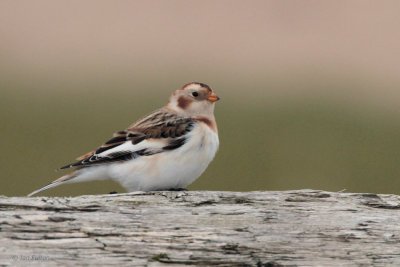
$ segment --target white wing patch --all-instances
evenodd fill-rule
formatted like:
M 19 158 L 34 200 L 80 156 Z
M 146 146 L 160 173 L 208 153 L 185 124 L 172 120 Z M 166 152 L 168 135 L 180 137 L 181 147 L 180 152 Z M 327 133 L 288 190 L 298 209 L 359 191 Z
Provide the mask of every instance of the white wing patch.
M 168 143 L 166 139 L 147 139 L 137 144 L 133 144 L 130 140 L 118 146 L 105 151 L 94 155 L 100 158 L 107 158 L 118 153 L 134 153 L 143 150 L 154 151 L 162 151 L 163 147 L 167 145 Z

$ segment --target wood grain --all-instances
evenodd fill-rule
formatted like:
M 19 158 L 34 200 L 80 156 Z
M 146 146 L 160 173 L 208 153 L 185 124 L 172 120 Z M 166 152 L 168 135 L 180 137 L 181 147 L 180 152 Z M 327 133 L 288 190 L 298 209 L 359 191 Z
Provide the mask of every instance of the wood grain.
M 0 266 L 47 266 L 72 265 L 76 266 L 99 265 L 131 266 L 200 265 L 235 266 L 400 266 L 400 197 L 393 195 L 338 193 L 310 190 L 293 191 L 245 192 L 221 192 L 201 191 L 132 193 L 111 195 L 99 195 L 64 198 L 38 197 L 34 198 L 12 197 L 0 197 Z

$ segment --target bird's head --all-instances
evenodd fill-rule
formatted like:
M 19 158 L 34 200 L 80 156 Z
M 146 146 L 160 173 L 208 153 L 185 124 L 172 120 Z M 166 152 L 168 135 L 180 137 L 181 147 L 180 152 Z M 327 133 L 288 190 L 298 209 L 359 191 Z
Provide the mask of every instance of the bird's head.
M 192 82 L 185 85 L 179 89 L 174 92 L 171 96 L 167 107 L 175 111 L 179 115 L 192 117 L 193 116 L 213 116 L 215 102 L 219 100 L 219 98 L 208 85 L 201 83 L 196 82 Z

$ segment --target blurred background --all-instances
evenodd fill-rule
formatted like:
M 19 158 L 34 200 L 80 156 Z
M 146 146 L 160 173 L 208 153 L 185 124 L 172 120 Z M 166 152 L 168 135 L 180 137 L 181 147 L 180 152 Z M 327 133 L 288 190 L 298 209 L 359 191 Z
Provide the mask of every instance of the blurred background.
M 165 104 L 172 91 L 191 81 L 205 82 L 223 99 L 217 104 L 216 113 L 221 144 L 218 154 L 205 173 L 190 186 L 189 190 L 281 190 L 310 188 L 337 191 L 345 189 L 349 192 L 400 193 L 400 30 L 400 1 L 236 1 L 232 0 L 206 1 L 177 0 L 161 1 L 107 1 L 1 0 L 0 8 L 0 145 L 3 155 L 0 159 L 1 174 L 0 193 L 7 196 L 24 195 L 44 185 L 67 172 L 55 173 L 55 169 L 102 144 L 116 131 L 123 129 L 142 116 Z M 112 182 L 94 182 L 61 186 L 41 195 L 60 196 L 107 193 L 111 191 L 125 192 L 120 186 Z

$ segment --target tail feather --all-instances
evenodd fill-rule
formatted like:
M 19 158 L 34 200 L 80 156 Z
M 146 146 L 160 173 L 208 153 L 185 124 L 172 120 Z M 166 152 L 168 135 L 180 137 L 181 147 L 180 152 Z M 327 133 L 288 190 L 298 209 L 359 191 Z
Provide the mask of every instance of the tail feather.
M 39 189 L 34 191 L 27 195 L 29 197 L 30 197 L 48 189 L 52 188 L 65 183 L 75 177 L 76 177 L 75 172 L 68 174 L 59 178 L 47 185 Z
M 29 197 L 30 197 L 39 193 L 46 190 L 57 186 L 63 183 L 64 182 L 53 182 L 39 189 L 34 191 L 27 195 Z

